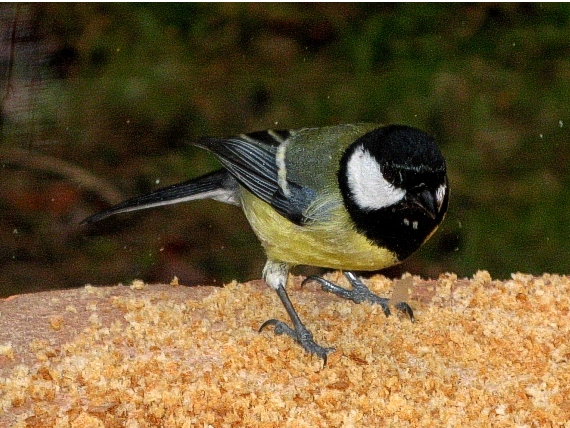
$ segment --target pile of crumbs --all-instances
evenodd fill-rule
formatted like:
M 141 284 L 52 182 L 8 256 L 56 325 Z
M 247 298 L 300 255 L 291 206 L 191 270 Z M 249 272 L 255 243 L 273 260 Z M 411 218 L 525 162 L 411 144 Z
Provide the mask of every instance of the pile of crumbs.
M 100 291 L 97 303 L 85 308 L 86 326 L 57 348 L 42 340 L 29 344 L 37 359 L 27 364 L 15 364 L 7 374 L 0 364 L 0 425 L 19 427 L 192 427 L 196 426 L 233 427 L 397 426 L 401 427 L 446 426 L 570 426 L 570 276 L 546 275 L 538 277 L 516 273 L 507 281 L 494 281 L 486 271 L 480 271 L 467 281 L 449 273 L 428 282 L 412 276 L 412 305 L 417 320 L 413 324 L 396 310 L 387 318 L 379 307 L 365 303 L 358 306 L 321 291 L 317 285 L 300 286 L 300 277 L 290 280 L 289 293 L 299 313 L 319 344 L 336 347 L 325 368 L 318 358 L 307 354 L 287 336 L 275 336 L 269 329 L 260 334 L 256 331 L 266 318 L 288 319 L 275 294 L 258 282 L 213 288 L 205 298 L 191 298 L 194 288 L 165 286 L 187 293 L 189 298 L 173 300 L 166 289 L 151 285 L 130 287 L 128 294 L 115 295 L 110 291 Z M 382 295 L 390 295 L 395 283 L 378 274 L 367 282 L 371 289 Z M 59 316 L 44 321 L 56 334 L 66 330 L 66 318 L 75 312 L 65 311 Z M 9 343 L 0 343 L 0 359 L 18 361 L 18 351 Z M 0 300 L 0 323 L 4 315 L 3 304 Z

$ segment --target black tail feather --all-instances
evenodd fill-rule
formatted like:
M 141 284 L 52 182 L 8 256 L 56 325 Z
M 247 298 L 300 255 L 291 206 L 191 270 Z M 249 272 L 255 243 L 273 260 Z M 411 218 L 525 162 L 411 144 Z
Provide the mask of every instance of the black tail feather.
M 95 214 L 83 220 L 80 224 L 87 224 L 96 222 L 113 215 L 125 212 L 134 211 L 165 205 L 201 199 L 205 199 L 209 198 L 232 204 L 239 204 L 236 197 L 235 191 L 237 187 L 237 183 L 226 169 L 221 169 L 200 177 L 159 189 L 147 194 L 132 198 L 113 206 L 106 210 Z

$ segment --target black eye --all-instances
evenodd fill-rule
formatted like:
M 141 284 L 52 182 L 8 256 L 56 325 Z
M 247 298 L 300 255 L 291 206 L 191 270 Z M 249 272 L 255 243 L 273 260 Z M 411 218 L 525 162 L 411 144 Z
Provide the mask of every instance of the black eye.
M 398 186 L 401 184 L 402 180 L 402 176 L 398 169 L 395 168 L 385 163 L 382 167 L 382 174 L 386 180 L 387 181 L 393 185 Z

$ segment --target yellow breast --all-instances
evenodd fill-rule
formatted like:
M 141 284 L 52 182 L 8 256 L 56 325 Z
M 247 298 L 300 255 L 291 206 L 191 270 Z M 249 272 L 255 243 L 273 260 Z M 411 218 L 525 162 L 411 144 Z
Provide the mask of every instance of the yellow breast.
M 384 248 L 380 248 L 372 243 L 353 228 L 348 214 L 341 203 L 337 204 L 327 221 L 316 221 L 302 226 L 298 226 L 279 214 L 268 204 L 244 190 L 241 195 L 244 212 L 252 228 L 260 240 L 270 260 L 285 262 L 294 265 L 307 265 L 344 270 L 362 270 L 366 271 L 377 270 L 398 264 L 399 261 L 394 253 Z

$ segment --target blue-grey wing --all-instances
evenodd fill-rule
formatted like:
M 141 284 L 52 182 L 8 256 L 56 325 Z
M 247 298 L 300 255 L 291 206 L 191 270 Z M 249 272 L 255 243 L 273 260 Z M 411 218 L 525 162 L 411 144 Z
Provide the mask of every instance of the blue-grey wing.
M 305 215 L 306 210 L 316 197 L 315 189 L 287 179 L 286 174 L 283 170 L 285 163 L 279 160 L 280 149 L 290 136 L 288 131 L 270 131 L 255 132 L 234 137 L 221 139 L 211 138 L 202 139 L 194 144 L 208 150 L 216 156 L 230 174 L 244 187 L 259 198 L 272 206 L 276 211 L 296 224 L 303 224 L 309 220 Z

